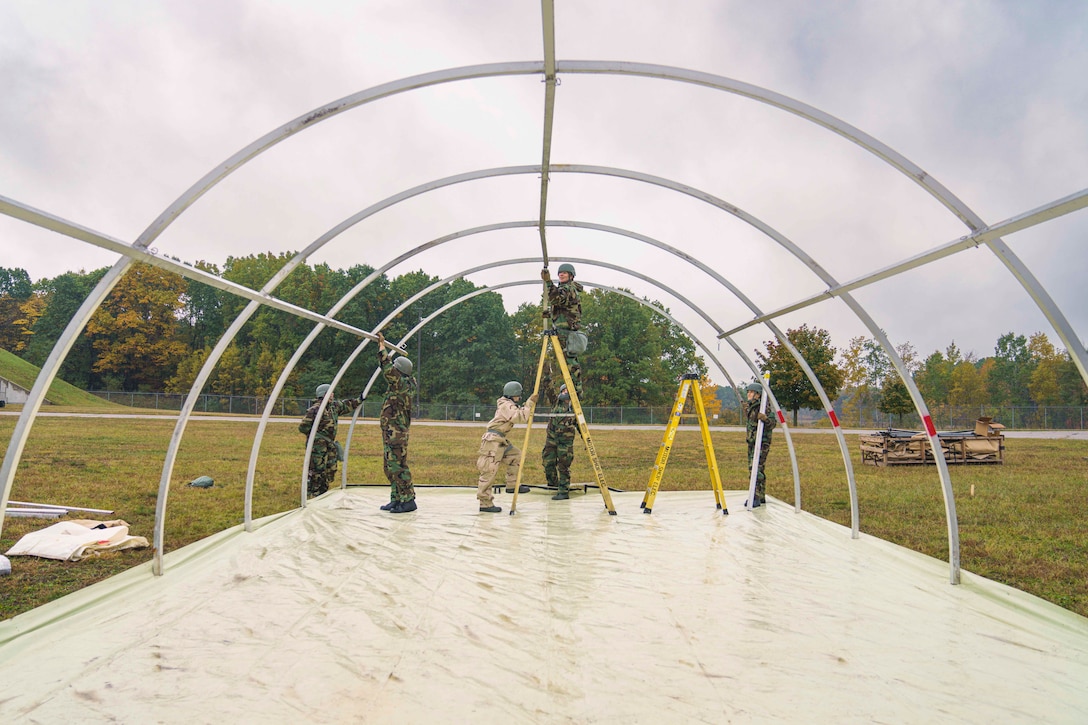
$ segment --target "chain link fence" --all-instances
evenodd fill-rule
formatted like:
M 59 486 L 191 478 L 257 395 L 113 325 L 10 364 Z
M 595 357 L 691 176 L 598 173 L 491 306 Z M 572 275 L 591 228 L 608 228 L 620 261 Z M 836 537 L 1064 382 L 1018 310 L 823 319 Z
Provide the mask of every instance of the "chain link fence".
M 665 426 L 672 406 L 638 407 L 629 406 L 603 407 L 587 407 L 583 407 L 588 424 L 644 425 Z M 413 412 L 416 419 L 440 421 L 475 421 L 486 423 L 495 413 L 495 404 L 465 404 L 421 403 Z M 267 397 L 256 396 L 200 394 L 193 411 L 220 414 L 261 415 L 267 403 Z M 88 391 L 112 403 L 143 409 L 181 411 L 186 395 L 149 392 Z M 281 398 L 276 401 L 274 415 L 301 417 L 313 401 L 306 398 Z M 719 415 L 711 416 L 708 422 L 712 425 L 742 425 L 738 410 L 725 410 Z M 380 412 L 382 399 L 364 400 L 361 418 L 376 418 Z M 695 418 L 689 420 L 694 425 Z
M 1088 410 L 1082 406 L 938 406 L 929 409 L 936 428 L 947 431 L 970 430 L 979 417 L 988 416 L 1008 429 L 1053 430 L 1085 430 Z M 588 424 L 665 426 L 672 406 L 639 407 L 626 406 L 583 407 Z M 917 413 L 900 416 L 882 413 L 873 407 L 857 410 L 835 411 L 843 427 L 880 429 L 897 428 L 924 430 Z M 486 423 L 495 412 L 495 404 L 465 404 L 421 403 L 414 412 L 416 419 L 439 421 L 475 421 Z M 200 394 L 194 410 L 198 412 L 225 414 L 261 415 L 267 403 L 267 396 L 251 396 Z M 112 403 L 143 409 L 180 411 L 186 395 L 148 392 L 89 391 Z M 275 415 L 301 417 L 313 400 L 304 398 L 281 398 L 276 401 Z M 801 410 L 798 416 L 798 427 L 822 427 L 831 425 L 822 411 Z M 739 410 L 725 409 L 709 418 L 710 425 L 740 426 L 743 422 Z M 377 418 L 383 401 L 376 399 L 364 401 L 361 417 Z M 695 417 L 685 417 L 684 423 L 696 424 Z M 785 411 L 787 421 L 792 421 L 792 413 Z

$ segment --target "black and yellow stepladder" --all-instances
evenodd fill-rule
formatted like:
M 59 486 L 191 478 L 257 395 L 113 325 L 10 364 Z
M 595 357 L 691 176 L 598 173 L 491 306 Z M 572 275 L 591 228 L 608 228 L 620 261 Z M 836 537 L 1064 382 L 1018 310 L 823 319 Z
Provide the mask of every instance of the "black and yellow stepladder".
M 699 421 L 703 444 L 717 507 L 724 515 L 728 514 L 718 467 L 709 430 L 705 409 L 698 384 L 699 378 L 698 374 L 690 373 L 682 377 L 678 391 L 664 435 L 641 506 L 644 513 L 650 514 L 662 480 L 689 390 L 693 391 L 694 408 Z
M 592 464 L 596 480 L 606 508 L 611 516 L 617 514 L 611 498 L 609 490 L 605 484 L 603 471 L 589 431 L 581 404 L 555 328 L 544 330 L 542 346 L 533 393 L 538 394 L 545 360 L 548 353 L 549 344 L 554 352 L 567 387 L 576 421 L 588 456 Z M 531 417 L 527 424 L 521 454 L 521 458 L 510 509 L 510 516 L 515 514 L 522 473 L 532 425 Z

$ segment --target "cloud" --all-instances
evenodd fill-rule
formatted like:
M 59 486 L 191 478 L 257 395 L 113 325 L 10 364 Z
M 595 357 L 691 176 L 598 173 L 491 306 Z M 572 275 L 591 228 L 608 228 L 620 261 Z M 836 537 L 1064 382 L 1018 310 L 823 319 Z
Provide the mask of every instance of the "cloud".
M 358 91 L 417 74 L 466 65 L 541 60 L 540 7 L 527 2 L 360 2 L 152 2 L 0 4 L 0 159 L 0 194 L 125 240 L 133 240 L 190 185 L 256 139 L 306 112 Z M 589 0 L 555 4 L 556 46 L 560 58 L 664 64 L 734 78 L 802 101 L 855 126 L 907 156 L 991 224 L 1088 186 L 1088 93 L 1086 86 L 1088 9 L 1076 2 L 926 2 L 922 4 L 693 1 L 682 3 Z M 606 166 L 663 177 L 720 198 L 794 243 L 838 281 L 848 280 L 966 234 L 964 224 L 910 179 L 845 138 L 784 112 L 736 95 L 656 79 L 568 74 L 557 88 L 552 163 Z M 450 83 L 397 95 L 324 121 L 252 159 L 196 202 L 154 243 L 163 253 L 221 263 L 228 255 L 302 249 L 350 216 L 406 189 L 470 170 L 541 163 L 544 87 L 537 75 Z M 613 176 L 555 173 L 549 184 L 548 217 L 613 225 L 651 236 L 697 257 L 739 286 L 761 309 L 772 309 L 825 288 L 807 265 L 748 223 L 689 196 Z M 1053 331 L 1008 270 L 988 250 L 975 250 L 857 293 L 882 328 L 924 352 L 956 344 L 984 356 L 1003 332 Z M 444 187 L 371 215 L 314 256 L 317 262 L 378 265 L 409 248 L 461 229 L 503 221 L 534 220 L 539 212 L 539 179 L 530 173 Z M 548 230 L 549 255 L 622 260 L 690 297 L 727 329 L 753 313 L 713 281 L 669 255 L 611 235 L 572 229 Z M 1085 213 L 1007 239 L 1084 336 Z M 2 264 L 26 268 L 34 279 L 111 263 L 112 254 L 0 217 Z M 539 236 L 531 229 L 468 237 L 420 255 L 393 273 L 422 268 L 442 276 L 493 258 L 541 255 Z M 691 329 L 713 342 L 714 329 L 667 294 L 616 272 L 589 268 L 579 274 L 661 300 Z M 826 326 L 840 346 L 866 329 L 836 300 L 783 319 L 783 327 L 809 322 Z M 539 271 L 508 267 L 473 278 L 491 282 Z M 770 335 L 762 328 L 741 335 L 749 351 Z M 535 295 L 516 289 L 504 293 L 509 309 Z

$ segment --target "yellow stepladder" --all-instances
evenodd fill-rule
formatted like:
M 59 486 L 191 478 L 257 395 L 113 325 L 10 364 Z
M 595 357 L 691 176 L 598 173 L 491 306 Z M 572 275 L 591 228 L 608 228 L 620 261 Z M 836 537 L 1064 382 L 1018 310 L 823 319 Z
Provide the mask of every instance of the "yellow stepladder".
M 728 515 L 724 494 L 701 393 L 697 386 L 700 375 L 693 373 L 683 375 L 664 435 L 641 506 L 645 514 L 650 514 L 661 483 L 687 396 L 689 390 L 693 390 L 694 407 L 699 421 L 703 444 L 717 507 L 724 515 Z
M 536 380 L 534 384 L 534 393 L 538 393 L 545 359 L 548 352 L 549 342 L 556 356 L 568 391 L 578 427 L 589 458 L 592 464 L 596 480 L 606 508 L 609 514 L 615 516 L 616 512 L 609 490 L 605 484 L 604 473 L 587 425 L 583 410 L 560 343 L 556 329 L 545 329 L 540 359 L 538 363 Z M 510 515 L 515 515 L 517 500 L 532 423 L 531 418 L 527 425 L 518 473 L 511 502 Z

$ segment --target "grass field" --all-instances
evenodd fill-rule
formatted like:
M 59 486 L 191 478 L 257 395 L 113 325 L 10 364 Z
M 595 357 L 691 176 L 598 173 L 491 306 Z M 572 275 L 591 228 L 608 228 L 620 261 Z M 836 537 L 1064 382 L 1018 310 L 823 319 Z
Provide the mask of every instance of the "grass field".
M 1006 464 L 952 468 L 960 531 L 962 568 L 1039 596 L 1088 617 L 1088 498 L 1085 494 L 1088 466 L 1082 441 L 1006 439 Z M 115 510 L 113 517 L 130 523 L 131 533 L 152 540 L 156 499 L 164 456 L 174 425 L 173 419 L 41 417 L 33 426 L 11 495 L 13 500 Z M 245 474 L 256 423 L 197 419 L 190 421 L 173 473 L 167 509 L 165 551 L 172 550 L 242 522 Z M 948 544 L 940 484 L 935 467 L 876 468 L 860 465 L 856 436 L 847 436 L 857 482 L 861 530 L 947 562 Z M 13 574 L 0 579 L 0 618 L 8 618 L 152 558 L 150 548 L 105 554 L 74 563 L 12 556 Z M 417 485 L 475 486 L 475 453 L 481 431 L 476 427 L 415 425 L 412 430 L 409 460 Z M 795 434 L 804 510 L 850 527 L 849 493 L 840 451 L 832 434 Z M 304 441 L 293 421 L 271 423 L 262 447 L 254 499 L 255 518 L 297 507 Z M 661 428 L 592 431 L 609 487 L 644 491 L 661 439 Z M 680 430 L 660 490 L 707 490 L 708 506 L 714 502 L 699 432 Z M 378 428 L 368 424 L 357 429 L 349 463 L 351 483 L 383 483 Z M 712 437 L 726 490 L 746 489 L 747 481 L 743 432 L 719 431 Z M 778 434 L 767 465 L 769 495 L 793 504 L 793 481 L 784 439 Z M 54 520 L 7 518 L 0 539 L 0 552 L 9 549 L 23 534 L 50 525 Z M 529 448 L 523 483 L 544 484 L 538 457 L 544 434 L 536 427 Z M 573 472 L 574 481 L 593 481 L 592 471 L 579 445 Z M 0 444 L 6 449 L 16 418 L 1 417 Z M 202 474 L 214 477 L 216 484 L 208 490 L 185 485 Z M 465 488 L 464 507 L 476 507 L 472 489 Z M 525 432 L 519 428 L 513 438 L 519 445 Z

